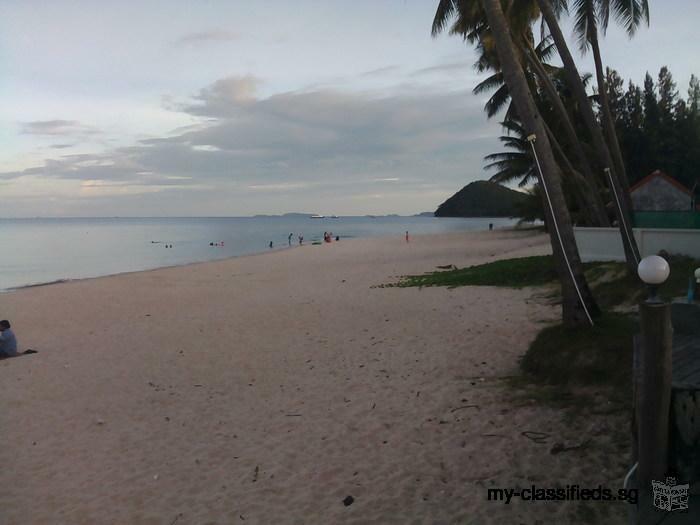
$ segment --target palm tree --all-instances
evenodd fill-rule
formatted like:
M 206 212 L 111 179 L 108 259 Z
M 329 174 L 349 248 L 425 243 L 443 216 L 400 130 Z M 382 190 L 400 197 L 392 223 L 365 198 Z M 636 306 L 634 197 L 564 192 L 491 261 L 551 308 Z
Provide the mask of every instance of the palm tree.
M 568 84 L 578 102 L 581 115 L 591 137 L 600 165 L 607 173 L 614 200 L 614 207 L 620 231 L 629 271 L 634 273 L 640 259 L 639 252 L 631 227 L 631 217 L 629 197 L 623 186 L 614 164 L 611 154 L 595 115 L 577 68 L 558 22 L 557 13 L 550 0 L 537 0 L 543 17 L 558 49 L 559 55 L 563 62 Z
M 548 223 L 554 227 L 549 228 L 551 241 L 558 273 L 562 286 L 562 308 L 564 323 L 571 325 L 593 322 L 592 317 L 598 314 L 598 308 L 592 296 L 585 278 L 574 236 L 571 221 L 562 190 L 560 174 L 547 133 L 531 92 L 516 51 L 500 0 L 481 0 L 486 22 L 490 28 L 490 35 L 497 53 L 503 74 L 518 115 L 528 133 L 534 135 L 533 149 L 541 166 L 541 181 L 548 196 L 548 205 L 544 207 Z
M 531 46 L 530 37 L 524 37 L 525 45 L 520 47 L 520 56 L 529 67 L 524 68 L 531 91 L 538 98 L 538 107 L 549 102 L 552 110 L 550 120 L 555 122 L 562 128 L 581 170 L 574 169 L 567 153 L 558 143 L 554 144 L 557 156 L 566 175 L 575 179 L 575 184 L 571 185 L 581 210 L 585 210 L 590 225 L 606 227 L 610 224 L 599 189 L 582 142 L 576 131 L 555 84 L 550 77 L 560 70 L 544 62 L 555 50 L 548 37 L 541 41 L 536 48 Z M 479 94 L 492 89 L 497 90 L 486 103 L 485 110 L 490 119 L 508 104 L 505 120 L 512 120 L 516 118 L 513 105 L 510 101 L 507 85 L 503 82 L 503 73 L 498 71 L 477 85 L 472 92 Z M 551 142 L 557 142 L 552 133 L 548 131 Z
M 615 168 L 620 178 L 626 196 L 629 196 L 629 183 L 608 99 L 608 94 L 598 37 L 599 29 L 606 33 L 612 11 L 613 17 L 624 26 L 629 36 L 633 36 L 640 25 L 644 22 L 649 23 L 649 8 L 647 0 L 573 0 L 573 8 L 575 20 L 575 30 L 579 40 L 581 51 L 585 53 L 590 46 L 592 50 L 594 59 L 598 89 L 599 102 L 601 109 L 603 126 L 615 164 Z
M 524 68 L 532 92 L 543 92 L 550 101 L 557 120 L 571 147 L 578 165 L 580 170 L 566 170 L 567 175 L 571 174 L 575 176 L 577 184 L 572 186 L 577 193 L 577 200 L 587 202 L 582 208 L 588 210 L 590 224 L 597 226 L 609 226 L 610 224 L 603 200 L 600 194 L 599 182 L 595 176 L 584 147 L 549 76 L 554 69 L 544 62 L 555 50 L 549 38 L 545 38 L 535 48 L 532 25 L 540 16 L 539 8 L 534 0 L 509 0 L 507 13 L 510 30 L 516 45 L 519 61 L 528 67 Z M 494 46 L 488 27 L 485 23 L 483 10 L 478 1 L 441 0 L 435 15 L 432 28 L 433 36 L 444 30 L 452 16 L 456 17 L 449 34 L 461 35 L 465 41 L 475 44 L 480 54 L 474 67 L 479 71 L 494 70 L 494 74 L 476 86 L 474 93 L 479 94 L 491 89 L 497 90 L 486 103 L 485 110 L 490 118 L 500 111 L 510 100 L 507 87 L 504 83 Z M 554 0 L 554 9 L 558 12 L 566 6 L 566 0 Z M 562 148 L 558 155 L 568 166 L 573 165 Z M 514 119 L 513 105 L 509 104 L 506 119 Z

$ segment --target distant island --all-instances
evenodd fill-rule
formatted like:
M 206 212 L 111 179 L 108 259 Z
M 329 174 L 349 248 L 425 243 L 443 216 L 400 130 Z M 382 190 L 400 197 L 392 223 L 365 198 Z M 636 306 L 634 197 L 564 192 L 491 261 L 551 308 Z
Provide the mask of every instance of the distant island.
M 499 184 L 487 181 L 475 181 L 464 187 L 440 205 L 434 215 L 438 217 L 514 217 L 518 215 L 517 206 L 526 199 L 527 195 L 507 188 Z

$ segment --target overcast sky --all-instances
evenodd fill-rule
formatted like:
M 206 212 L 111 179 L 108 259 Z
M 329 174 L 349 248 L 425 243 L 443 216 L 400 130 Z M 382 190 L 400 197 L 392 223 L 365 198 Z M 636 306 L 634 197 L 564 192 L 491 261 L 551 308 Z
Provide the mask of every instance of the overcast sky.
M 234 216 L 295 211 L 343 214 L 415 213 L 432 209 L 468 182 L 489 177 L 482 169 L 484 155 L 499 150 L 497 119 L 488 122 L 482 110 L 484 100 L 470 93 L 480 79 L 473 70 L 474 52 L 454 36 L 429 37 L 436 0 L 276 1 L 63 1 L 3 0 L 0 8 L 0 216 Z M 651 24 L 630 41 L 619 31 L 611 29 L 603 45 L 604 62 L 640 84 L 647 69 L 655 76 L 661 65 L 668 65 L 685 95 L 690 73 L 700 73 L 700 49 L 697 26 L 700 19 L 700 0 L 651 0 Z M 586 58 L 582 69 L 593 71 Z

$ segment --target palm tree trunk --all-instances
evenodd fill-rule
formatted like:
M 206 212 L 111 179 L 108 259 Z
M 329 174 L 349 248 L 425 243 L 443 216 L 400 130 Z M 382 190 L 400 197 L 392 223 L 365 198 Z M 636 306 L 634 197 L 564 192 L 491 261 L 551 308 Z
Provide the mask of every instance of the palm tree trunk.
M 555 263 L 562 287 L 562 312 L 564 322 L 569 325 L 577 325 L 589 322 L 588 316 L 596 316 L 599 311 L 585 278 L 561 184 L 559 169 L 554 157 L 546 131 L 529 88 L 524 72 L 516 56 L 515 47 L 499 0 L 482 0 L 482 2 L 496 47 L 505 80 L 519 116 L 525 129 L 536 136 L 534 147 L 542 167 L 541 181 L 547 190 L 552 207 L 545 206 L 545 211 L 550 227 L 550 235 Z
M 602 226 L 596 213 L 590 202 L 590 196 L 594 190 L 590 187 L 589 182 L 585 179 L 583 175 L 574 168 L 559 142 L 547 123 L 543 119 L 543 124 L 545 128 L 554 152 L 555 158 L 559 160 L 559 164 L 563 173 L 570 176 L 573 180 L 572 188 L 572 192 L 581 211 L 587 219 L 589 224 L 593 226 Z M 605 218 L 607 222 L 607 216 Z
M 611 226 L 600 193 L 598 185 L 579 138 L 553 82 L 537 57 L 533 55 L 534 51 L 528 42 L 529 49 L 523 50 L 528 62 L 540 81 L 563 127 L 569 141 L 572 145 L 586 181 L 585 191 L 585 198 L 595 218 L 593 225 L 604 227 Z
M 615 170 L 620 179 L 621 185 L 625 191 L 625 196 L 631 209 L 631 200 L 629 194 L 629 183 L 614 123 L 610 109 L 606 83 L 597 33 L 594 33 L 591 38 L 591 44 L 594 58 L 600 103 L 602 110 L 604 127 L 615 165 Z
M 625 191 L 614 169 L 614 164 L 600 127 L 597 122 L 577 68 L 560 27 L 555 13 L 549 0 L 537 0 L 538 4 L 552 36 L 563 63 L 568 83 L 579 104 L 580 112 L 589 131 L 600 162 L 603 167 L 610 170 L 609 182 L 612 191 L 620 197 L 619 201 L 613 197 L 613 203 L 620 231 L 628 268 L 631 273 L 636 273 L 637 265 L 640 259 L 639 252 L 632 230 L 630 209 L 628 205 L 629 200 L 624 195 Z

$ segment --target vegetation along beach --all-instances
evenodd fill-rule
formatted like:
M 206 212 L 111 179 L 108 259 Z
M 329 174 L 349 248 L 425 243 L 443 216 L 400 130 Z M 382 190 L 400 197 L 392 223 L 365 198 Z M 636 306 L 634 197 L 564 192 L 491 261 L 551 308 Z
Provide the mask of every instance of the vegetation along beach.
M 5 1 L 0 11 L 0 46 L 3 63 L 0 182 L 0 525 L 386 525 L 577 524 L 694 525 L 700 523 L 700 84 L 696 42 L 700 5 L 696 0 L 392 0 L 380 2 L 168 2 Z

